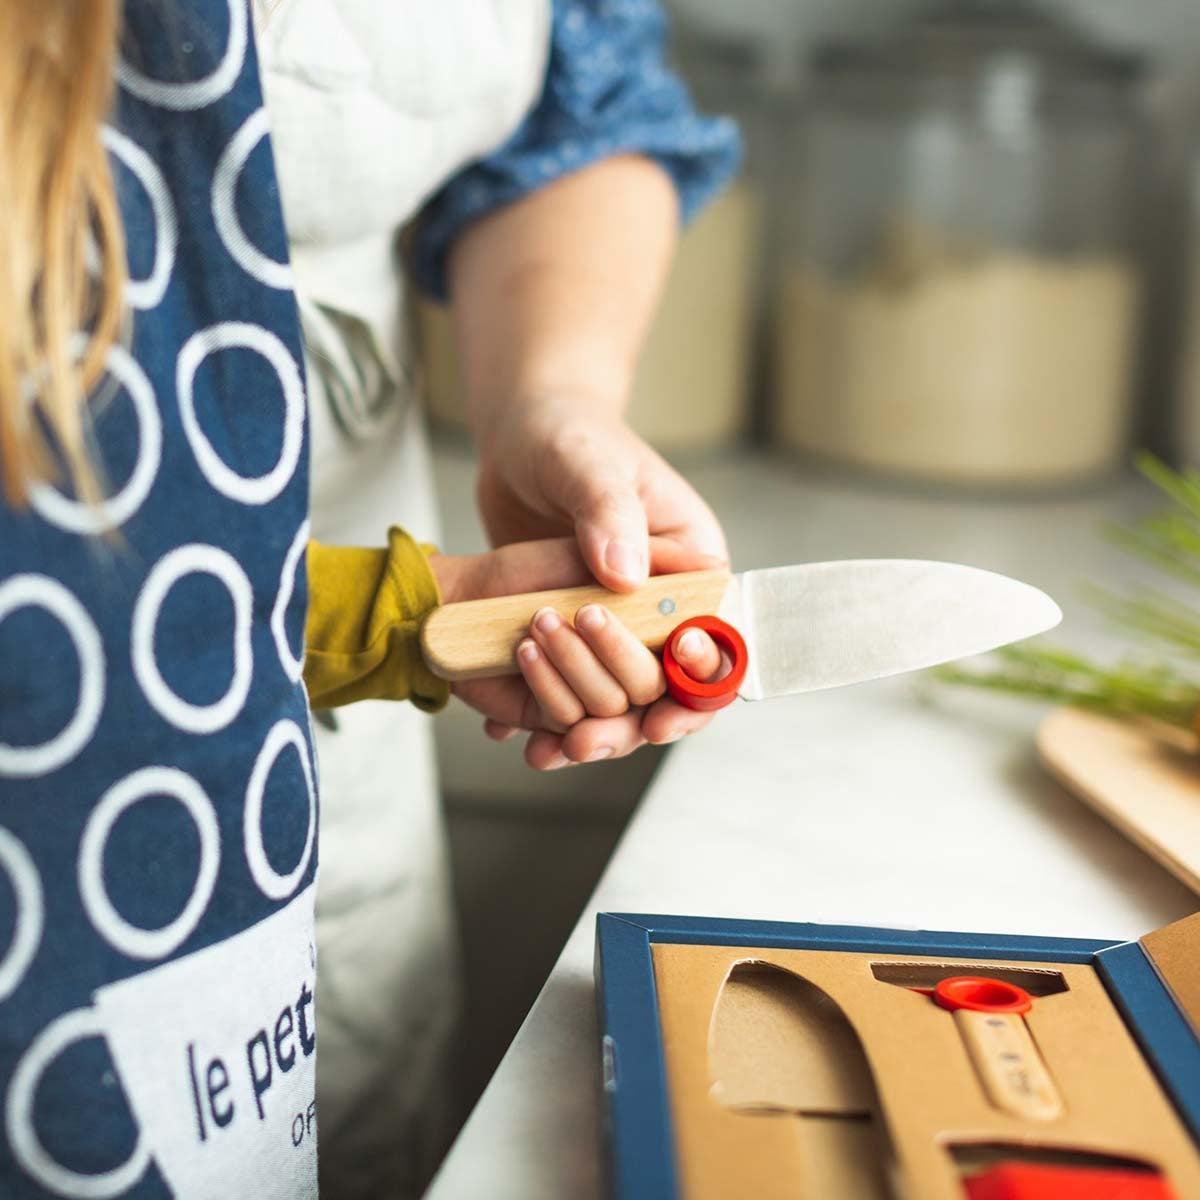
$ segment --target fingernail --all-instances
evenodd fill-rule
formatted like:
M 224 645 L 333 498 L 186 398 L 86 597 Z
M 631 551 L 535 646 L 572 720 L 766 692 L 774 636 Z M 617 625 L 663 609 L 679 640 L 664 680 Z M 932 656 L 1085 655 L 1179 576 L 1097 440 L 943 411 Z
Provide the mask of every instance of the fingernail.
M 557 770 L 572 764 L 561 752 L 547 762 L 543 769 L 548 770 Z
M 701 635 L 697 630 L 689 629 L 682 633 L 676 645 L 676 651 L 686 658 L 694 658 L 700 654 L 702 647 Z
M 675 731 L 660 740 L 659 744 L 668 744 L 680 740 L 684 735 L 682 731 Z
M 538 657 L 538 649 L 535 643 L 528 639 L 520 643 L 517 653 L 520 659 L 528 664 L 536 661 Z
M 536 614 L 533 622 L 536 629 L 543 634 L 550 634 L 559 628 L 562 622 L 556 611 L 551 608 L 544 608 Z
M 589 604 L 580 609 L 576 615 L 575 624 L 582 630 L 592 633 L 598 632 L 605 625 L 606 617 L 603 608 L 594 604 Z
M 595 750 L 589 757 L 587 761 L 592 762 L 600 761 L 611 757 L 614 753 L 613 747 L 607 746 L 602 746 Z
M 631 581 L 640 582 L 646 573 L 645 563 L 641 552 L 631 543 L 621 540 L 612 540 L 605 550 L 605 565 L 616 574 Z

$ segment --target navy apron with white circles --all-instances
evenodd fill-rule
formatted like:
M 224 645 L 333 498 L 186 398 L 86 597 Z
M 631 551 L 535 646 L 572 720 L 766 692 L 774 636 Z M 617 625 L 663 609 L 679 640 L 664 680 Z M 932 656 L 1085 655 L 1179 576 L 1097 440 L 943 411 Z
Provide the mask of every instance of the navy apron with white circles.
M 3 1197 L 315 1196 L 315 1148 L 312 890 L 316 867 L 317 793 L 301 669 L 308 481 L 303 361 L 284 230 L 246 0 L 126 0 L 115 106 L 105 132 L 128 243 L 130 335 L 110 352 L 107 378 L 88 404 L 104 499 L 84 504 L 62 482 L 39 483 L 23 511 L 0 507 L 0 1192 Z

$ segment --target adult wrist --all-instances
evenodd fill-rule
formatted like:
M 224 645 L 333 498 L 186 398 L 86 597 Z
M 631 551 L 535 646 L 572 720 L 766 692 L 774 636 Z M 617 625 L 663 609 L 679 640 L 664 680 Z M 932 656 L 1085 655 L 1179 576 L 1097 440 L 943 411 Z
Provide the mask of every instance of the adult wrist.
M 507 401 L 478 406 L 472 425 L 475 442 L 481 458 L 493 458 L 500 448 L 511 452 L 514 439 L 522 446 L 542 445 L 554 440 L 577 422 L 610 421 L 617 425 L 624 421 L 625 391 L 613 392 L 607 387 L 584 384 L 522 391 Z

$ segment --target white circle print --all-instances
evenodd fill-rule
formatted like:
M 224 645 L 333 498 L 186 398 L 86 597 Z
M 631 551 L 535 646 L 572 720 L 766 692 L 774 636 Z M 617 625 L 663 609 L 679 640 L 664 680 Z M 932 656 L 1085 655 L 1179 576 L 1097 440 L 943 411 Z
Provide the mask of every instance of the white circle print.
M 214 733 L 228 725 L 240 713 L 250 688 L 253 670 L 251 636 L 253 593 L 250 581 L 237 561 L 225 551 L 212 545 L 194 543 L 180 546 L 164 555 L 150 572 L 135 603 L 131 635 L 131 651 L 134 673 L 145 695 L 157 712 L 178 729 L 200 734 Z M 225 694 L 209 704 L 194 704 L 183 699 L 167 684 L 158 667 L 155 642 L 160 612 L 169 592 L 179 580 L 191 574 L 209 574 L 224 584 L 234 604 L 233 648 L 233 672 Z
M 288 642 L 285 620 L 287 609 L 294 593 L 297 568 L 308 541 L 310 524 L 307 518 L 299 528 L 285 557 L 281 572 L 280 585 L 271 615 L 270 626 L 282 667 L 288 679 L 294 683 L 301 679 L 303 668 L 303 646 L 299 657 L 294 655 Z
M 105 659 L 100 634 L 92 619 L 74 595 L 59 582 L 44 575 L 19 574 L 0 583 L 0 623 L 13 612 L 24 607 L 41 607 L 61 623 L 73 642 L 79 662 L 79 690 L 74 713 L 63 728 L 44 742 L 31 745 L 15 745 L 0 741 L 0 777 L 31 777 L 49 774 L 77 756 L 93 735 L 103 707 L 105 680 Z
M 154 766 L 135 771 L 108 789 L 91 812 L 81 840 L 78 864 L 78 879 L 85 910 L 94 927 L 113 947 L 132 958 L 159 959 L 174 951 L 193 931 L 208 907 L 218 874 L 220 851 L 219 827 L 213 805 L 201 786 L 189 775 L 176 769 Z M 158 929 L 147 929 L 130 923 L 117 911 L 108 894 L 103 879 L 104 849 L 114 824 L 126 810 L 143 799 L 165 794 L 182 803 L 199 833 L 200 849 L 198 870 L 189 899 L 176 917 Z
M 247 505 L 263 505 L 278 496 L 294 474 L 302 452 L 305 405 L 303 383 L 298 366 L 285 345 L 277 336 L 259 325 L 240 322 L 226 322 L 213 325 L 192 335 L 181 349 L 177 363 L 176 376 L 178 399 L 183 427 L 199 468 L 213 487 L 227 497 Z M 212 353 L 231 348 L 242 348 L 254 351 L 266 359 L 275 370 L 282 389 L 285 405 L 283 435 L 279 459 L 273 468 L 264 475 L 253 477 L 240 475 L 223 461 L 202 429 L 196 413 L 193 386 L 196 373 L 201 363 Z
M 290 263 L 271 258 L 252 243 L 241 226 L 236 210 L 236 192 L 239 176 L 254 148 L 269 132 L 269 118 L 265 108 L 258 108 L 234 133 L 214 169 L 211 200 L 213 218 L 219 236 L 234 261 L 253 278 L 269 287 L 286 290 L 294 286 Z
M 230 90 L 241 72 L 248 44 L 248 6 L 244 0 L 228 0 L 229 24 L 227 44 L 221 61 L 209 75 L 193 81 L 164 81 L 152 79 L 121 59 L 117 66 L 117 79 L 121 86 L 131 94 L 149 103 L 175 111 L 196 110 L 212 103 Z
M 247 788 L 243 818 L 245 854 L 252 875 L 262 892 L 270 899 L 281 900 L 291 896 L 307 868 L 313 848 L 316 824 L 316 800 L 312 770 L 309 760 L 307 744 L 299 726 L 291 719 L 281 719 L 270 729 L 254 764 Z M 262 813 L 265 788 L 270 771 L 281 754 L 290 745 L 298 752 L 306 784 L 308 803 L 308 820 L 305 844 L 299 861 L 291 871 L 285 874 L 278 873 L 268 860 L 262 838 Z
M 16 900 L 16 919 L 9 947 L 0 958 L 0 1002 L 11 995 L 20 984 L 39 947 L 44 927 L 44 907 L 42 887 L 34 862 L 22 843 L 7 829 L 0 827 L 0 868 L 8 875 Z
M 154 259 L 150 274 L 143 279 L 127 279 L 125 296 L 133 308 L 143 310 L 152 308 L 160 302 L 166 290 L 174 264 L 178 240 L 178 228 L 170 191 L 160 170 L 149 154 L 138 144 L 121 132 L 105 125 L 101 129 L 103 145 L 128 168 L 139 181 L 150 202 L 155 224 Z
M 142 368 L 124 347 L 114 344 L 109 350 L 106 362 L 107 369 L 123 386 L 131 399 L 138 424 L 138 457 L 128 480 L 116 493 L 96 504 L 89 504 L 66 496 L 43 481 L 34 482 L 29 491 L 30 505 L 48 522 L 68 532 L 83 534 L 92 534 L 111 531 L 128 521 L 139 509 L 152 488 L 161 464 L 163 437 L 162 422 L 152 385 Z
M 150 1160 L 149 1150 L 140 1131 L 134 1148 L 125 1162 L 106 1172 L 91 1174 L 78 1172 L 63 1165 L 52 1157 L 38 1138 L 34 1122 L 34 1103 L 37 1088 L 47 1067 L 72 1043 L 105 1035 L 98 1013 L 89 1007 L 67 1012 L 50 1023 L 32 1040 L 13 1073 L 7 1097 L 5 1123 L 8 1142 L 14 1157 L 26 1172 L 46 1188 L 62 1196 L 84 1200 L 106 1200 L 126 1192 L 141 1178 Z

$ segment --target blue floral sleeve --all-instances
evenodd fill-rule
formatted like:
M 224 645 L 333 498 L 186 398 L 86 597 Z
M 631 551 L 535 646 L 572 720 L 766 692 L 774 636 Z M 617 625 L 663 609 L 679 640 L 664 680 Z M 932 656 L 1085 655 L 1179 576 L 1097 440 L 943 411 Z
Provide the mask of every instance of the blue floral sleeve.
M 674 180 L 685 222 L 729 181 L 740 161 L 741 143 L 732 119 L 703 117 L 696 111 L 684 83 L 665 66 L 666 19 L 658 0 L 554 0 L 546 80 L 538 103 L 510 139 L 490 155 L 465 167 L 430 200 L 418 222 L 411 247 L 413 271 L 419 288 L 439 299 L 446 298 L 445 261 L 449 246 L 468 223 L 564 175 L 615 153 L 642 153 L 659 162 Z

